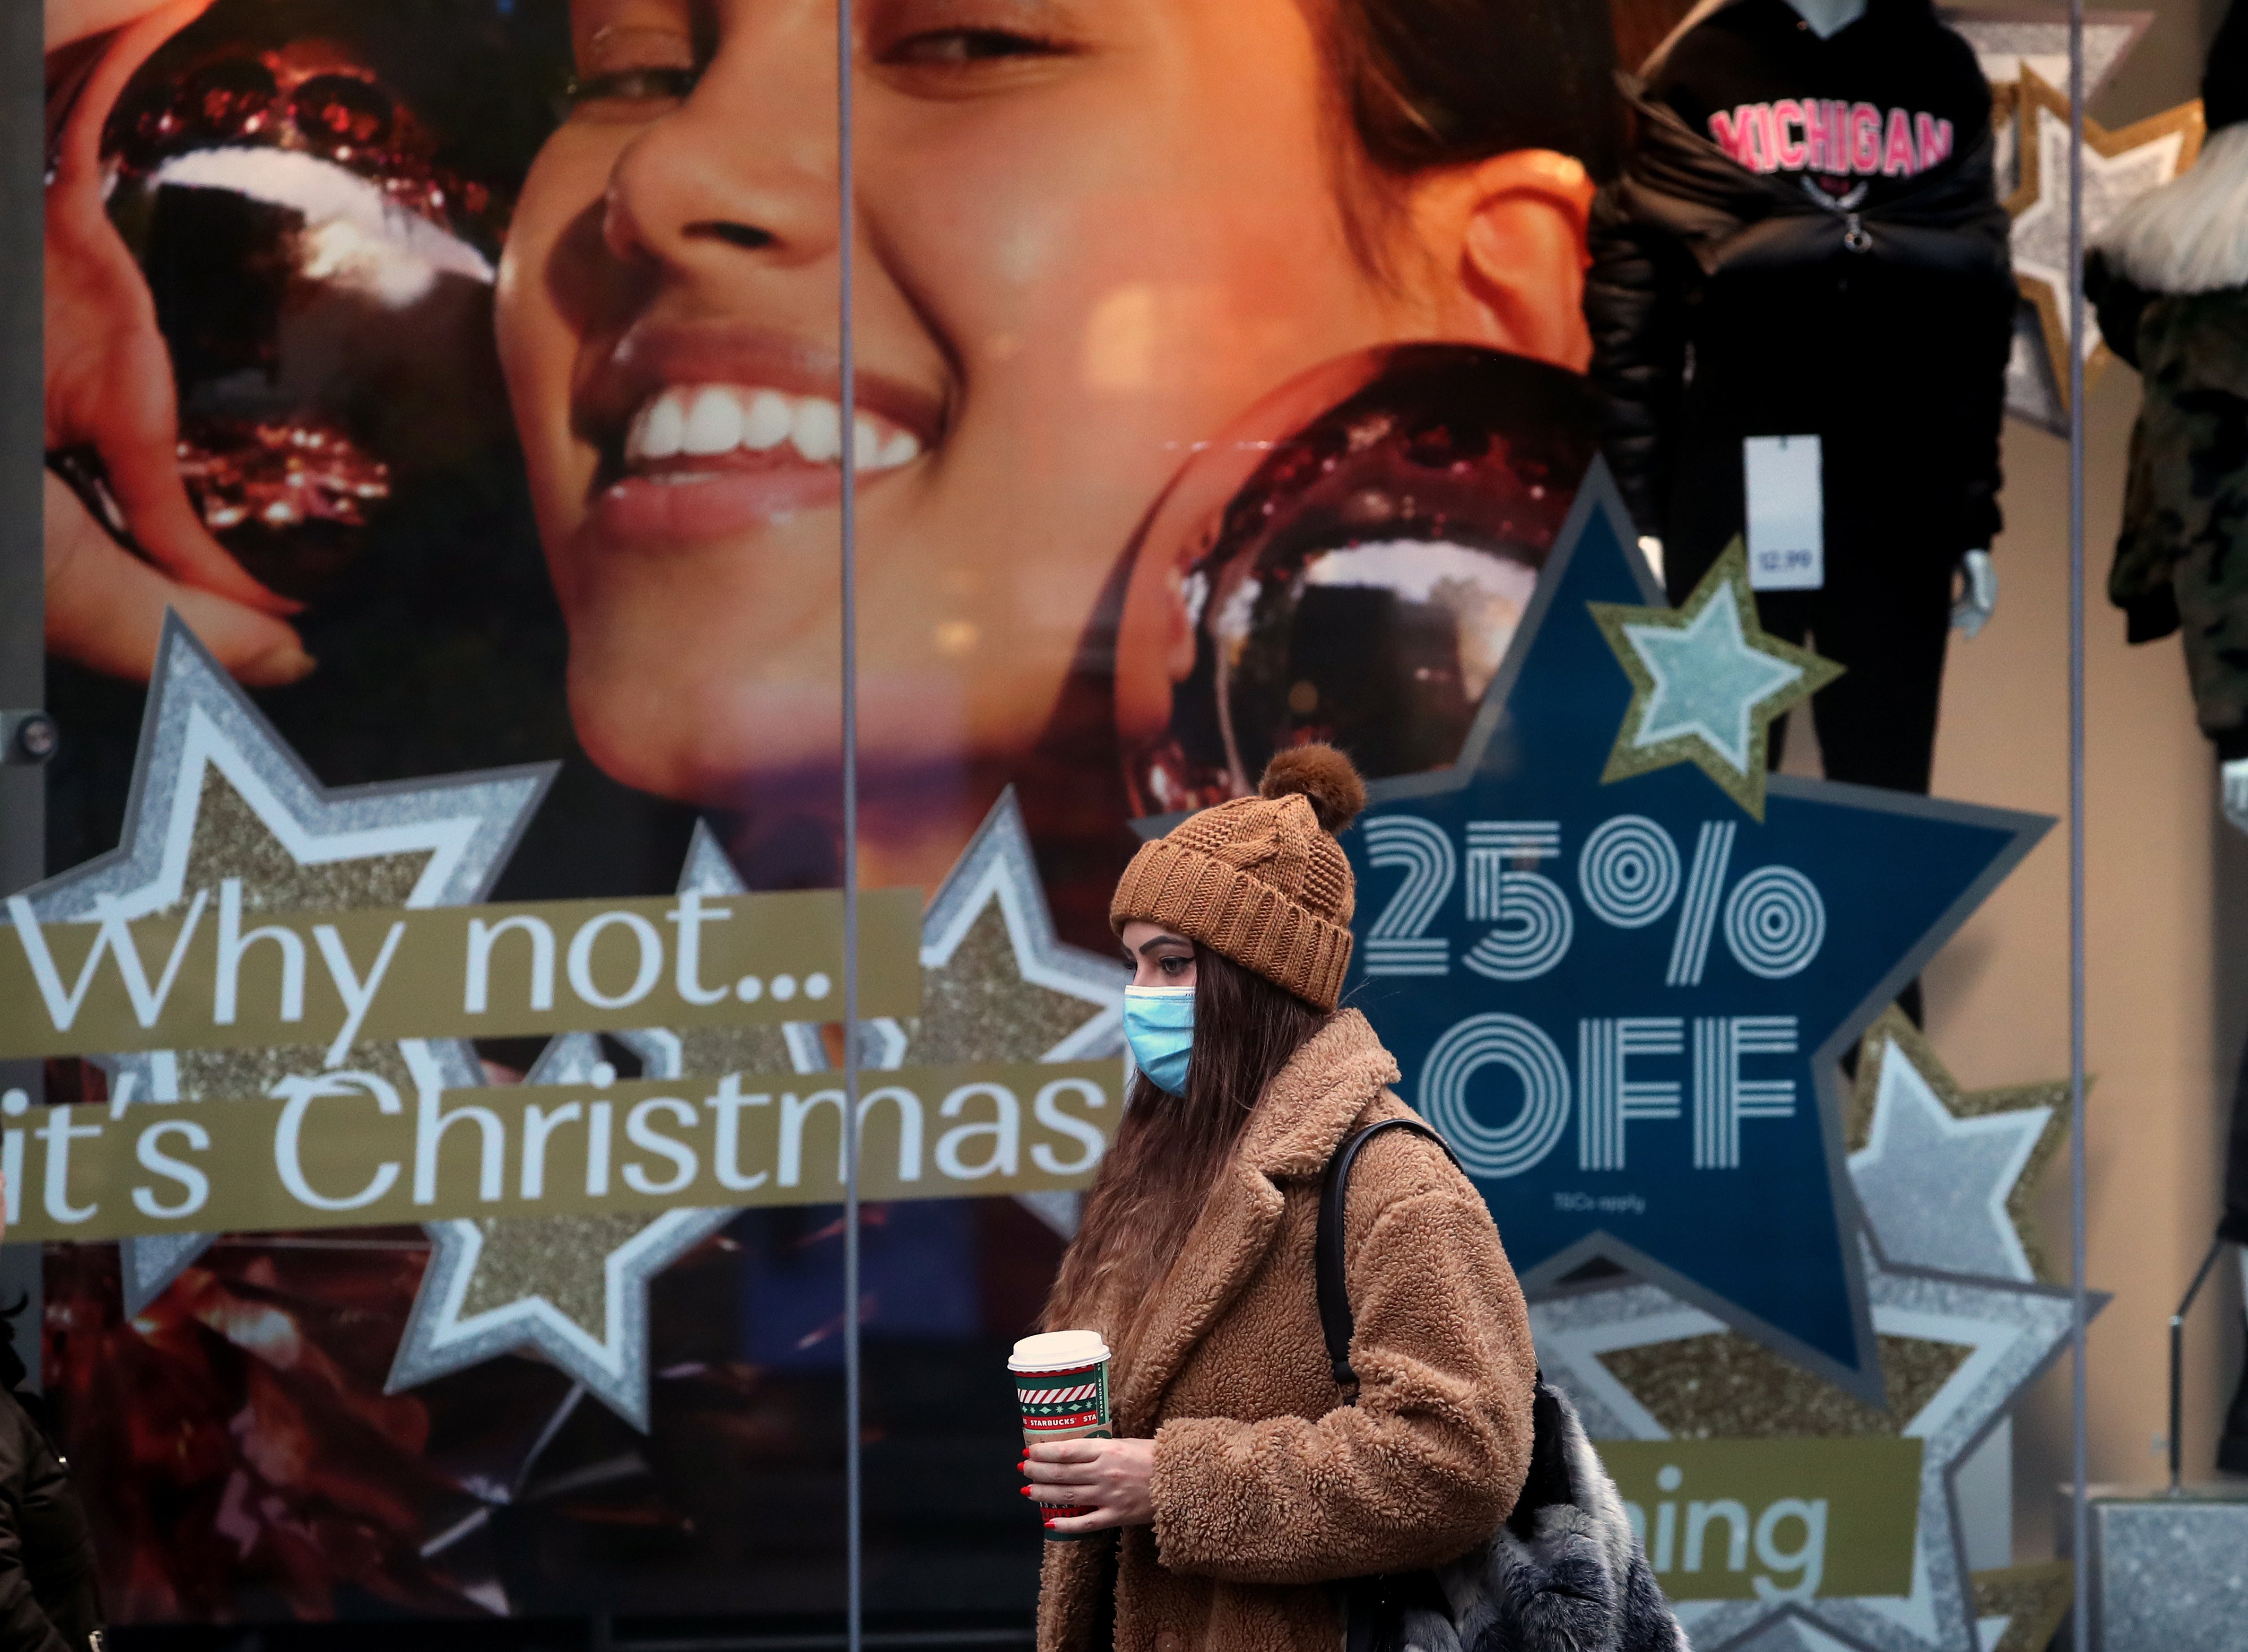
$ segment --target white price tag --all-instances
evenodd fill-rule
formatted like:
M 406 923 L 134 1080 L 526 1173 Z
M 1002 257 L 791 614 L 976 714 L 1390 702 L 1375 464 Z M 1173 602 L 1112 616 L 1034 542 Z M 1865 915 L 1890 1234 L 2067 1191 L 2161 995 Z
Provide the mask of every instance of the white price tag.
M 1749 437 L 1744 442 L 1746 535 L 1751 587 L 1758 590 L 1814 590 L 1823 587 L 1823 500 L 1821 442 L 1818 435 Z

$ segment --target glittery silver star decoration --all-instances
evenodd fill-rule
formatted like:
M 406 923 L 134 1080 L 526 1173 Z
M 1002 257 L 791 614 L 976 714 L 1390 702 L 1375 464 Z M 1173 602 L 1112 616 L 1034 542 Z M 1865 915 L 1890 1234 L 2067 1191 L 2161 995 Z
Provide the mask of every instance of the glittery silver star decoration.
M 1018 801 L 1011 786 L 998 799 L 925 911 L 921 959 L 925 981 L 923 1013 L 904 1025 L 908 1054 L 920 1063 L 978 1060 L 1077 1062 L 1121 1052 L 1125 973 L 1121 960 L 1061 943 L 1055 931 Z
M 109 905 L 130 918 L 163 913 L 229 877 L 242 880 L 243 912 L 469 904 L 483 899 L 550 781 L 554 764 L 344 788 L 324 787 L 175 615 L 168 616 L 157 655 L 119 848 L 24 892 L 41 922 L 91 919 Z M 374 1072 L 405 1086 L 408 1052 L 459 1084 L 478 1081 L 473 1050 L 464 1040 L 356 1045 L 336 1059 L 319 1046 L 134 1052 L 96 1059 L 109 1078 L 113 1114 L 134 1105 L 259 1095 L 278 1077 L 341 1066 Z M 138 1313 L 209 1244 L 209 1235 L 173 1235 L 120 1242 L 126 1313 Z
M 648 1077 L 716 1076 L 730 1072 L 817 1072 L 827 1066 L 817 1023 L 775 1025 L 766 1024 L 678 1030 L 655 1028 L 628 1030 L 613 1035 L 640 1059 Z M 748 893 L 736 868 L 706 821 L 697 820 L 676 890 L 725 899 Z
M 692 1208 L 658 1212 L 523 1219 L 476 1218 L 424 1224 L 434 1249 L 385 1388 L 393 1394 L 504 1354 L 531 1351 L 540 1354 L 638 1429 L 648 1430 L 649 1388 L 648 1285 L 652 1278 L 725 1226 L 736 1213 L 730 1209 Z M 595 1035 L 572 1032 L 551 1041 L 524 1080 L 533 1085 L 598 1085 L 615 1080 Z
M 1964 10 L 1944 8 L 1941 15 L 1947 24 L 1968 41 L 1994 92 L 2018 86 L 2026 70 L 2054 86 L 2066 85 L 2069 62 L 2069 27 L 2065 18 L 2057 19 L 2044 7 Z M 2087 10 L 2083 30 L 2087 99 L 2095 98 L 2152 22 L 2152 12 Z
M 1767 1625 L 1738 1644 L 1739 1652 L 1858 1652 L 1853 1643 L 1843 1642 L 1800 1620 L 1785 1619 Z
M 2053 428 L 2066 428 L 2068 367 L 2068 170 L 2071 134 L 2067 99 L 2025 65 L 2017 92 L 2018 181 L 2008 199 L 2013 269 L 2026 306 L 2009 372 L 2008 409 Z M 2132 202 L 2190 168 L 2198 154 L 2205 127 L 2197 100 L 2111 132 L 2088 119 L 2085 121 L 2083 217 L 2085 244 L 2092 245 Z M 2087 364 L 2087 384 L 2106 360 L 2095 322 L 2087 309 L 2084 334 L 2076 343 Z
M 637 1428 L 647 1430 L 648 1399 L 648 1285 L 654 1276 L 731 1221 L 733 1209 L 705 1207 L 659 1213 L 577 1216 L 515 1221 L 456 1221 L 424 1225 L 435 1248 L 387 1385 L 394 1392 L 502 1354 L 529 1350 L 542 1354 Z M 667 1079 L 742 1072 L 818 1071 L 822 1066 L 817 1025 L 750 1024 L 731 1027 L 628 1030 L 613 1035 L 641 1061 L 644 1078 Z M 593 1035 L 579 1033 L 551 1041 L 524 1080 L 532 1083 L 584 1083 L 614 1076 Z M 677 890 L 728 898 L 746 890 L 708 823 L 697 821 L 677 885 Z
M 1885 1264 L 1868 1253 L 1868 1278 L 1874 1326 L 1881 1339 L 1893 1416 L 1887 1419 L 1854 1399 L 1802 1373 L 1773 1367 L 1789 1392 L 1756 1404 L 1765 1433 L 1809 1433 L 1802 1417 L 1825 1404 L 1842 1424 L 1816 1432 L 1893 1432 L 1925 1442 L 1911 1591 L 1904 1596 L 1678 1602 L 1676 1613 L 1699 1652 L 1845 1646 L 1866 1652 L 1982 1652 L 1959 1529 L 1953 1480 L 1958 1466 L 2065 1347 L 2072 1330 L 2069 1294 L 2061 1288 L 1971 1279 Z M 1761 1357 L 1717 1320 L 1655 1286 L 1638 1283 L 1533 1303 L 1530 1314 L 1542 1369 L 1573 1399 L 1593 1438 L 1658 1439 L 1749 1432 L 1748 1429 L 1696 1426 L 1737 1375 Z
M 1600 603 L 1588 606 L 1635 690 L 1601 779 L 1604 785 L 1684 761 L 1694 764 L 1756 819 L 1763 819 L 1769 724 L 1840 674 L 1840 667 L 1765 633 L 1758 622 L 1744 543 L 1737 538 L 1679 610 Z
M 637 1428 L 648 1428 L 648 1280 L 731 1220 L 731 1209 L 697 1209 L 648 1216 L 568 1217 L 528 1221 L 468 1220 L 425 1224 L 435 1250 L 387 1386 L 394 1392 L 504 1354 L 535 1349 Z M 869 1070 L 963 1061 L 1079 1060 L 1121 1052 L 1122 968 L 1062 942 L 1056 936 L 1012 790 L 1001 796 L 925 912 L 922 931 L 923 1013 L 912 1018 L 873 1018 L 861 1025 L 860 1058 Z M 819 1023 L 730 1028 L 624 1030 L 613 1035 L 652 1078 L 712 1076 L 730 1071 L 821 1073 L 833 1066 Z M 594 1037 L 574 1033 L 550 1043 L 525 1082 L 585 1084 L 608 1076 Z M 677 888 L 722 897 L 744 893 L 743 881 L 714 833 L 698 823 Z M 1017 1197 L 1065 1237 L 1075 1229 L 1076 1195 L 1045 1192 Z
M 2024 74 L 2032 73 L 2051 86 L 2066 86 L 2069 70 L 2069 28 L 2033 8 L 1966 12 L 1948 9 L 1941 12 L 1944 22 L 1969 42 L 1991 88 L 1994 168 L 2002 198 L 2019 185 L 2018 110 Z M 2151 12 L 2087 11 L 2083 30 L 2087 100 L 2095 99 L 2152 21 Z M 2035 336 L 2034 315 L 2025 311 L 2025 339 Z
M 922 929 L 922 1013 L 915 1018 L 870 1018 L 860 1025 L 860 1059 L 868 1069 L 893 1069 L 905 1065 L 1002 1061 L 1074 1061 L 1121 1053 L 1124 970 L 1107 957 L 1060 942 L 1054 929 L 1017 799 L 1011 787 L 1002 793 L 927 907 Z M 832 1071 L 834 1064 L 819 1024 L 794 1023 L 718 1035 L 646 1028 L 615 1035 L 655 1073 L 707 1075 L 764 1063 L 806 1073 Z M 720 895 L 742 893 L 741 879 L 713 835 L 699 826 L 680 887 Z M 1073 1231 L 1074 1194 L 1018 1195 L 1041 1217 Z M 733 1041 L 748 1035 L 769 1043 L 746 1052 Z
M 2017 1281 L 2033 1280 L 2037 1273 L 2016 1226 L 2011 1201 L 2056 1114 L 2050 1107 L 2033 1107 L 1967 1118 L 1956 1117 L 1893 1036 L 1879 1042 L 1879 1070 L 1867 1145 L 1847 1160 L 1852 1180 L 1875 1242 L 1885 1257 L 1898 1264 Z
M 866 1023 L 860 1056 L 870 1068 L 980 1061 L 1078 1061 L 1121 1054 L 1125 971 L 1120 961 L 1060 942 L 1053 925 L 1018 801 L 1011 786 L 997 799 L 925 910 L 922 936 L 922 1013 L 907 1019 L 880 1018 Z M 1075 1231 L 1080 1196 L 1066 1191 L 1017 1195 L 1018 1201 L 1066 1238 Z

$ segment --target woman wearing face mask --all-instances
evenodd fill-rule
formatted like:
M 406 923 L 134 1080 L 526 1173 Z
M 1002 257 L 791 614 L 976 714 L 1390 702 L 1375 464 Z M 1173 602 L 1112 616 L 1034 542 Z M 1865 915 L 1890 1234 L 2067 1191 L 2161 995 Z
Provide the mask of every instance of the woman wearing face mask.
M 1092 1512 L 1048 1522 L 1055 1535 L 1121 1534 L 1049 1546 L 1040 1606 L 1039 1645 L 1049 1652 L 1183 1652 L 1183 1649 L 1333 1649 L 1342 1628 L 1333 1581 L 1436 1566 L 1477 1545 L 1511 1510 L 1529 1468 L 1535 1358 L 1523 1299 L 1483 1200 L 1431 1141 L 1390 1130 L 1367 1145 L 1351 1179 L 1344 1230 L 1355 1395 L 1335 1384 L 1314 1306 L 1313 1240 L 1321 1176 L 1336 1148 L 1357 1128 L 1409 1113 L 1388 1088 L 1399 1070 L 1361 1015 L 1336 1006 L 1349 956 L 1354 874 L 1336 837 L 1365 800 L 1349 759 L 1316 744 L 1284 751 L 1265 772 L 1259 795 L 1204 810 L 1139 852 L 1117 888 L 1111 915 L 1135 973 L 1125 1023 L 1141 1075 L 1054 1289 L 1049 1326 L 1100 1330 L 1116 1354 L 1111 1384 L 1118 1438 L 1037 1445 L 1026 1454 L 1027 1496 Z

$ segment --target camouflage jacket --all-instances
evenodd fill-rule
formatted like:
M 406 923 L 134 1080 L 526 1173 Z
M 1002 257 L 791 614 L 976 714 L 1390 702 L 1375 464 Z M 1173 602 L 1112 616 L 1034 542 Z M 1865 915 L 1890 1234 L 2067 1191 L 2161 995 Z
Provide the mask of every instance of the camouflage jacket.
M 2142 370 L 2144 402 L 2132 437 L 2123 521 L 2109 582 L 2109 597 L 2128 614 L 2130 641 L 2144 641 L 2181 630 L 2200 726 L 2226 761 L 2248 757 L 2248 285 L 2192 295 L 2146 294 L 2114 276 L 2088 281 L 2099 300 L 2103 334 Z

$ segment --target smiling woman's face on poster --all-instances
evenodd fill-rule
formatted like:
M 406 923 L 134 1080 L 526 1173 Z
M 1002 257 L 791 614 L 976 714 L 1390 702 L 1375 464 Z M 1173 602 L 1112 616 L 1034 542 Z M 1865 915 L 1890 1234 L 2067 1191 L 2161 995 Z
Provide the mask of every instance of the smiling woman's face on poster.
M 1505 142 L 1506 109 L 1395 108 L 1418 93 L 1381 37 L 1468 7 L 1299 0 L 867 0 L 857 8 L 855 215 L 861 756 L 869 789 L 868 877 L 934 884 L 997 792 L 1041 742 L 1132 534 L 1182 462 L 1262 395 L 1331 358 L 1395 340 L 1457 339 L 1580 368 L 1583 170 L 1573 160 Z M 826 806 L 839 747 L 839 244 L 834 6 L 822 0 L 576 0 L 574 105 L 525 181 L 499 282 L 499 336 L 547 555 L 571 633 L 571 709 L 593 759 L 632 786 L 762 819 Z M 1400 122 L 1427 127 L 1430 165 L 1407 166 L 1368 141 Z

